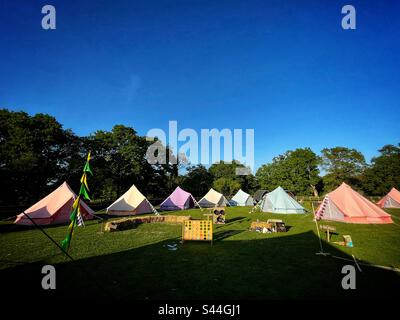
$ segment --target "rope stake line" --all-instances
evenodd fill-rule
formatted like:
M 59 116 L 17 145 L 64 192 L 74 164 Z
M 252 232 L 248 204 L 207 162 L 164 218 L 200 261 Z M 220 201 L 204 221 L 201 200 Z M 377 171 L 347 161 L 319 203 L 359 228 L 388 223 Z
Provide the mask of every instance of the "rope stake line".
M 23 213 L 33 224 L 33 225 L 48 237 L 57 247 L 61 251 L 72 261 L 75 261 L 59 244 L 48 234 L 45 232 L 43 228 L 42 228 L 38 225 L 36 223 L 29 215 L 25 213 L 25 210 Z

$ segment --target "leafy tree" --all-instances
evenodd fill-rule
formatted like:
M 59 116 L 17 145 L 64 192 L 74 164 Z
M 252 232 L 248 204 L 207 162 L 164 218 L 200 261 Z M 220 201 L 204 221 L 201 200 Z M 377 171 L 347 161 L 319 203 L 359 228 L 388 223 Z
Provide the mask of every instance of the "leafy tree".
M 344 147 L 337 147 L 333 148 L 326 148 L 321 151 L 322 155 L 322 167 L 327 173 L 323 178 L 325 192 L 331 191 L 344 182 L 354 186 L 359 186 L 360 182 L 360 175 L 366 167 L 366 162 L 362 153 L 355 149 L 351 149 Z
M 77 140 L 71 131 L 64 130 L 61 124 L 57 122 L 55 118 L 44 114 L 38 114 L 31 116 L 24 112 L 13 112 L 6 109 L 0 109 L 0 179 L 2 183 L 0 192 L 2 196 L 0 202 L 11 204 L 30 204 L 47 193 L 63 181 L 62 179 L 69 167 L 69 160 L 71 156 L 71 151 L 76 145 Z
M 233 179 L 237 177 L 236 173 L 236 169 L 239 168 L 244 168 L 244 165 L 241 164 L 237 161 L 232 161 L 231 163 L 227 163 L 223 161 L 220 161 L 220 162 L 212 164 L 209 169 L 209 172 L 213 175 L 214 179 L 218 179 L 224 177 Z
M 198 165 L 194 166 L 190 166 L 187 168 L 187 172 L 183 179 L 182 186 L 186 191 L 190 192 L 193 196 L 197 197 L 201 197 L 205 195 L 209 190 L 212 186 L 213 182 L 213 177 L 206 168 L 202 165 Z
M 260 188 L 258 181 L 254 175 L 252 174 L 248 174 L 250 175 L 245 175 L 237 176 L 236 180 L 239 182 L 242 190 L 252 195 Z
M 95 194 L 99 197 L 107 195 L 112 199 L 120 195 L 128 189 L 134 184 L 145 194 L 149 188 L 149 182 L 152 178 L 159 183 L 162 179 L 158 177 L 155 169 L 147 162 L 145 157 L 149 142 L 143 137 L 138 136 L 135 129 L 121 125 L 115 125 L 111 131 L 97 131 L 87 139 L 87 143 L 93 154 L 92 166 L 97 171 L 93 178 L 96 181 L 92 184 L 98 186 Z
M 237 190 L 241 189 L 246 192 L 250 193 L 254 193 L 258 188 L 258 183 L 253 174 L 245 175 L 237 175 L 237 169 L 246 167 L 238 161 L 235 160 L 230 163 L 228 163 L 221 161 L 210 166 L 209 171 L 212 175 L 216 184 L 214 184 L 215 188 L 221 188 L 218 190 L 230 190 L 223 194 L 230 195 L 234 194 L 232 190 Z M 215 181 L 220 180 L 219 183 Z M 240 186 L 238 187 L 232 187 L 234 186 Z M 221 178 L 225 178 L 221 180 Z M 221 186 L 225 185 L 225 187 Z
M 371 165 L 364 172 L 361 178 L 362 184 L 362 189 L 367 193 L 371 195 L 384 195 L 393 187 L 400 189 L 400 144 L 396 145 L 386 145 L 379 150 L 380 154 L 378 157 L 374 157 L 371 161 Z
M 213 188 L 223 194 L 227 196 L 233 196 L 241 187 L 241 185 L 237 180 L 230 178 L 221 177 L 213 181 Z
M 258 181 L 261 188 L 265 189 L 270 191 L 281 185 L 282 187 L 287 188 L 288 183 L 289 179 L 288 173 L 286 168 L 284 165 L 284 159 L 280 157 L 275 157 L 271 163 L 265 164 L 258 169 L 256 173 L 256 177 Z
M 156 139 L 154 142 L 150 142 L 151 144 L 146 155 L 146 161 L 151 162 L 151 169 L 153 170 L 152 179 L 148 181 L 148 187 L 147 189 L 148 195 L 154 199 L 161 200 L 171 193 L 177 186 L 182 185 L 184 177 L 178 173 L 186 166 L 186 161 L 180 157 L 177 158 L 169 146 L 164 146 L 161 141 Z
M 291 184 L 288 189 L 292 190 L 296 193 L 305 195 L 311 193 L 315 196 L 318 196 L 318 185 L 321 179 L 319 175 L 319 170 L 318 166 L 320 161 L 319 157 L 309 148 L 305 148 L 303 149 L 297 149 L 293 151 L 289 151 L 286 158 L 286 164 L 290 169 Z
M 150 163 L 147 154 L 149 147 L 154 146 L 154 142 L 138 135 L 133 128 L 117 125 L 110 131 L 97 131 L 87 137 L 78 137 L 70 130 L 65 130 L 55 118 L 44 114 L 29 115 L 23 112 L 14 112 L 0 108 L 0 180 L 1 204 L 28 204 L 36 201 L 52 190 L 63 181 L 67 181 L 74 190 L 78 190 L 82 167 L 88 150 L 92 150 L 92 166 L 95 173 L 91 184 L 94 199 L 113 200 L 134 183 L 146 196 L 163 198 L 179 185 L 197 197 L 201 197 L 212 187 L 226 195 L 232 195 L 240 188 L 252 194 L 260 187 L 271 190 L 280 185 L 298 194 L 307 195 L 317 195 L 321 188 L 318 165 L 322 166 L 326 173 L 323 179 L 326 191 L 332 190 L 343 181 L 361 188 L 367 193 L 373 195 L 383 195 L 393 187 L 400 188 L 400 145 L 386 145 L 379 150 L 380 155 L 372 159 L 370 167 L 366 165 L 364 157 L 359 151 L 343 147 L 327 148 L 322 150 L 321 159 L 309 148 L 288 151 L 274 158 L 272 162 L 264 165 L 258 170 L 256 175 L 237 175 L 237 169 L 246 167 L 237 161 L 230 163 L 221 162 L 213 164 L 208 170 L 202 165 L 188 167 L 185 175 L 178 174 L 185 164 L 176 160 L 169 147 L 158 143 L 157 154 L 166 159 L 164 163 Z
M 261 166 L 257 172 L 256 176 L 262 189 L 272 190 L 279 186 L 292 191 L 297 194 L 318 196 L 319 187 L 318 186 L 320 181 L 318 165 L 320 160 L 316 154 L 309 148 L 297 149 L 293 151 L 288 151 L 283 154 L 278 156 L 273 159 L 272 163 Z

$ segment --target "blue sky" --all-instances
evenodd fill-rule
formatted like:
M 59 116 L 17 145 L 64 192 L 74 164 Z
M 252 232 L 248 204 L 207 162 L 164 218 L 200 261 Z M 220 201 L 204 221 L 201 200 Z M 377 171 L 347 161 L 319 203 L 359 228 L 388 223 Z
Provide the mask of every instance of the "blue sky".
M 110 130 L 115 123 L 133 126 L 142 136 L 151 128 L 168 128 L 168 120 L 178 120 L 178 129 L 225 128 L 254 128 L 256 168 L 276 155 L 298 147 L 310 147 L 318 153 L 322 148 L 343 145 L 361 150 L 369 160 L 383 144 L 397 144 L 400 140 L 400 40 L 399 1 L 188 1 L 46 1 L 0 1 L 0 107 L 25 111 L 31 114 L 40 112 L 52 114 L 67 128 L 82 136 L 99 129 Z M 52 3 L 57 9 L 57 30 L 44 32 L 41 27 L 41 6 Z M 357 30 L 341 29 L 341 7 L 346 4 L 354 4 L 357 14 Z

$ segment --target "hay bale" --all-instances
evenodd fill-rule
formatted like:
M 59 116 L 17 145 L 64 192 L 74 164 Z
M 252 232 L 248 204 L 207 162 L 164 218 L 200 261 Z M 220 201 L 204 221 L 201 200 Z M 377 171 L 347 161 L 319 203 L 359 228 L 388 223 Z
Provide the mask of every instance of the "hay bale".
M 264 227 L 268 229 L 272 228 L 272 224 L 266 222 L 260 221 L 258 222 L 253 222 L 251 223 L 250 230 L 254 230 L 259 229 L 265 228 Z
M 105 224 L 104 231 L 110 232 L 115 231 L 117 231 L 117 225 L 112 222 L 108 222 Z
M 136 228 L 138 224 L 147 223 L 160 223 L 177 224 L 181 224 L 185 222 L 183 221 L 191 220 L 191 216 L 184 216 L 168 215 L 163 216 L 149 216 L 133 217 L 123 218 L 109 222 L 105 224 L 104 230 L 108 232 L 127 230 L 131 229 Z
M 191 216 L 177 216 L 176 224 L 177 223 L 184 223 L 184 221 L 186 221 L 191 220 Z
M 166 223 L 170 223 L 173 224 L 177 222 L 177 217 L 175 216 L 165 216 L 165 221 Z

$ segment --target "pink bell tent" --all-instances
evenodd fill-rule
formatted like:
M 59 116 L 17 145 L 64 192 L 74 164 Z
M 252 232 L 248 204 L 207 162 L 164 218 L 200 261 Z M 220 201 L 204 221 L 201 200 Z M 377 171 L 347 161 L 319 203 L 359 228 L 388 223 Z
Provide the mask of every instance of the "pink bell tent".
M 183 210 L 191 208 L 198 205 L 197 201 L 194 198 L 190 193 L 182 189 L 178 186 L 161 204 L 160 206 L 160 210 L 168 211 L 173 210 Z
M 399 191 L 393 187 L 389 193 L 379 201 L 378 201 L 377 205 L 381 207 L 382 208 L 400 208 L 400 191 Z
M 386 224 L 393 223 L 391 216 L 379 207 L 352 189 L 349 185 L 342 183 L 338 188 L 326 195 L 323 201 L 317 210 L 315 215 L 317 219 L 329 220 L 349 223 L 368 224 Z
M 68 184 L 65 182 L 55 190 L 35 204 L 23 212 L 25 212 L 37 225 L 48 225 L 65 223 L 69 222 L 71 210 L 73 203 L 77 197 Z M 80 211 L 84 220 L 91 219 L 93 218 L 94 211 L 90 208 L 81 200 L 80 203 Z M 15 223 L 19 225 L 33 225 L 32 221 L 22 213 L 16 217 Z

